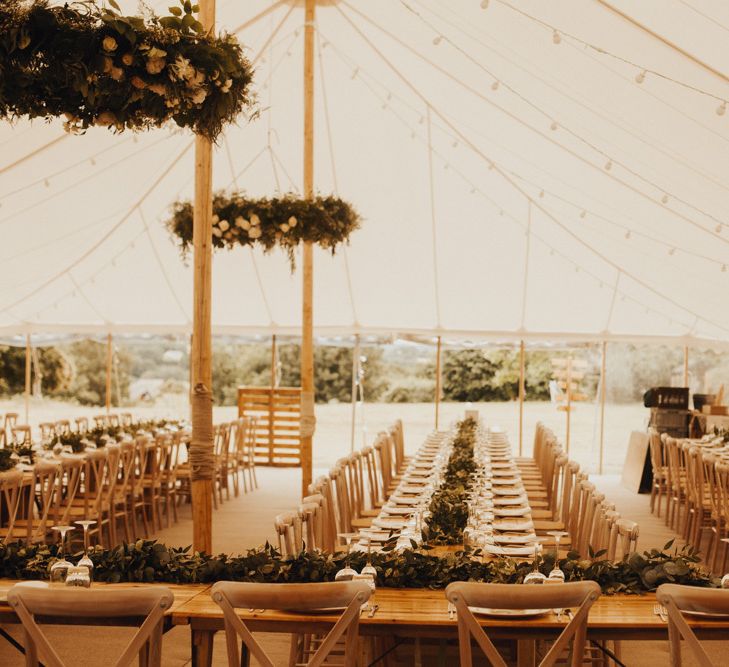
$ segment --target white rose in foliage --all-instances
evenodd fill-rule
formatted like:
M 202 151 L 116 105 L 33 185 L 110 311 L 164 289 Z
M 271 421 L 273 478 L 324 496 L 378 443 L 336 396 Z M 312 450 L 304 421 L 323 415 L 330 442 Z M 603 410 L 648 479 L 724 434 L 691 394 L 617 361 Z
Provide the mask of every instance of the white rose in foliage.
M 250 216 L 250 221 L 251 225 L 256 226 L 260 226 L 261 222 L 259 217 L 257 214 L 253 213 Z
M 221 238 L 223 233 L 220 228 L 216 227 L 213 227 L 212 232 L 213 236 L 218 237 L 216 238 Z
M 225 232 L 226 231 L 230 228 L 230 226 L 227 220 L 220 220 L 219 225 L 220 229 Z
M 213 225 L 217 225 L 219 223 L 220 219 L 218 215 L 214 213 L 211 219 Z
M 102 43 L 103 49 L 108 52 L 113 52 L 117 50 L 118 45 L 115 39 L 111 35 L 104 38 Z
M 262 233 L 260 227 L 252 227 L 248 232 L 249 237 L 252 239 L 257 239 L 261 237 Z
M 241 216 L 238 216 L 235 221 L 236 226 L 240 228 L 246 230 L 250 230 L 251 226 L 250 222 Z
M 288 220 L 288 224 L 290 228 L 295 228 L 298 222 L 296 217 L 295 216 L 291 216 Z
M 207 96 L 206 90 L 202 88 L 195 90 L 191 97 L 192 102 L 197 105 L 202 104 L 205 100 Z
M 288 224 L 284 223 L 280 225 L 280 230 L 285 233 L 289 231 L 290 228 Z

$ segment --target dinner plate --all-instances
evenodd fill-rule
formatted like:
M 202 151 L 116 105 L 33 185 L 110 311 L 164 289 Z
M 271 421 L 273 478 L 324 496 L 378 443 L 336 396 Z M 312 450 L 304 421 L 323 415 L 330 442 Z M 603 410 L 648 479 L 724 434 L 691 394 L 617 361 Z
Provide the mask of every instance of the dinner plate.
M 420 504 L 422 500 L 420 496 L 412 497 L 406 497 L 393 494 L 390 499 L 390 503 L 394 503 L 396 505 L 408 506 L 412 506 Z
M 522 481 L 518 478 L 510 477 L 502 477 L 494 476 L 491 481 L 493 486 L 513 486 L 518 484 Z
M 406 484 L 399 487 L 398 490 L 400 494 L 404 494 L 421 495 L 427 487 L 425 484 L 413 484 L 409 483 L 411 484 Z
M 528 546 L 502 546 L 487 544 L 482 547 L 483 552 L 493 555 L 523 557 L 532 556 L 534 553 L 534 547 L 530 545 Z
M 494 505 L 499 506 L 521 505 L 527 502 L 527 498 L 522 495 L 512 496 L 498 495 L 493 498 Z
M 493 534 L 493 540 L 495 544 L 528 544 L 533 543 L 536 539 L 535 533 L 509 533 L 507 534 Z
M 493 526 L 494 530 L 507 531 L 534 531 L 534 526 L 532 520 L 524 520 L 505 519 L 494 521 Z
M 685 610 L 681 610 L 682 614 L 695 617 L 708 618 L 726 619 L 729 615 L 729 614 L 719 613 L 714 613 L 698 611 Z
M 372 524 L 373 525 L 380 528 L 397 530 L 401 529 L 405 526 L 406 522 L 404 519 L 393 517 L 377 517 L 373 519 Z
M 495 517 L 525 517 L 530 515 L 530 507 L 508 507 L 500 508 L 496 507 L 492 510 Z
M 476 614 L 492 616 L 493 617 L 529 617 L 545 615 L 551 612 L 551 609 L 503 609 L 476 607 L 469 607 L 472 613 Z

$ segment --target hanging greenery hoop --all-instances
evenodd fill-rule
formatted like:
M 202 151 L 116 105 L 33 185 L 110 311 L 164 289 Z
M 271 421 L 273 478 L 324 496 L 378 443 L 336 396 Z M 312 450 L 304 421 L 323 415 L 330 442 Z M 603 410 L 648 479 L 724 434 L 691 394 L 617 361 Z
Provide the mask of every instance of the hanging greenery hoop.
M 171 15 L 160 18 L 150 13 L 145 16 L 123 16 L 115 0 L 109 0 L 110 8 L 100 8 L 90 0 L 51 7 L 48 0 L 7 0 L 0 5 L 0 119 L 66 117 L 65 127 L 70 132 L 81 133 L 91 126 L 106 126 L 120 132 L 125 129 L 140 130 L 161 126 L 170 120 L 212 140 L 253 101 L 249 89 L 253 70 L 233 35 L 212 36 L 206 33 L 194 14 L 199 8 L 188 0 L 180 0 L 180 7 L 170 7 Z
M 293 268 L 295 248 L 303 242 L 309 242 L 334 251 L 337 245 L 348 240 L 350 234 L 360 226 L 360 216 L 350 204 L 340 198 L 332 196 L 318 196 L 311 199 L 303 199 L 291 193 L 280 197 L 252 199 L 241 193 L 230 194 L 218 193 L 213 197 L 213 245 L 217 248 L 233 248 L 239 246 L 261 246 L 266 253 L 277 247 L 283 248 L 287 253 Z M 172 217 L 167 224 L 172 234 L 177 238 L 184 254 L 191 247 L 193 236 L 193 203 L 186 201 L 174 203 Z

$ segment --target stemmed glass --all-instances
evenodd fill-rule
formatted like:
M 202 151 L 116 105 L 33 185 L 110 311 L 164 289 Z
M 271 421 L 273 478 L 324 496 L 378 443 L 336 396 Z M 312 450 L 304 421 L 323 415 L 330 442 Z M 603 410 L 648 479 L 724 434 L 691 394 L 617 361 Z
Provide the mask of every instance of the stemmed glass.
M 94 565 L 88 554 L 89 547 L 88 532 L 89 527 L 96 524 L 96 521 L 88 520 L 77 520 L 75 524 L 82 526 L 84 533 L 84 555 L 79 561 L 77 565 L 87 567 L 90 577 L 94 569 Z
M 60 559 L 55 562 L 51 567 L 50 572 L 50 577 L 51 583 L 64 583 L 68 574 L 69 569 L 74 566 L 65 557 L 65 539 L 67 532 L 73 530 L 73 526 L 62 525 L 64 526 L 53 526 L 52 529 L 59 532 L 61 536 L 60 545 Z
M 729 589 L 729 574 L 726 574 L 722 577 L 721 582 L 721 588 L 724 589 Z M 729 549 L 729 538 L 724 538 L 720 541 L 727 543 Z
M 372 565 L 371 558 L 371 536 L 367 536 L 367 561 L 360 574 L 372 577 L 373 585 L 374 585 L 377 576 L 377 572 L 376 568 Z
M 345 567 L 337 572 L 335 576 L 335 581 L 347 581 L 352 579 L 357 573 L 350 565 L 350 560 L 351 541 L 356 535 L 356 533 L 339 533 L 338 536 L 344 538 L 346 541 L 346 552 Z
M 549 572 L 549 579 L 561 582 L 565 582 L 565 575 L 559 566 L 559 551 L 560 539 L 564 536 L 568 535 L 568 533 L 561 531 L 549 531 L 547 534 L 553 537 L 555 541 L 555 551 L 556 555 L 553 569 Z
M 525 576 L 523 584 L 543 584 L 547 577 L 539 571 L 538 566 L 539 555 L 541 550 L 541 544 L 535 541 L 534 546 L 534 569 Z

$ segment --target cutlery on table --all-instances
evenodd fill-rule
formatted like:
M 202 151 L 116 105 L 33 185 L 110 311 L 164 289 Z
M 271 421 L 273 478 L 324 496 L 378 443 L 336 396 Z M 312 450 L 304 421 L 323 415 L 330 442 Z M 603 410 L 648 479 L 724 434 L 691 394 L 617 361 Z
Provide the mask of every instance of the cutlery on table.
M 449 620 L 455 620 L 456 618 L 456 609 L 454 604 L 450 602 L 448 602 L 448 609 L 447 609 Z
M 368 613 L 368 618 L 373 618 L 378 610 L 379 609 L 379 605 L 377 604 L 373 604 L 370 609 Z
M 661 618 L 662 621 L 667 623 L 668 621 L 667 612 L 664 606 L 660 604 L 656 603 L 653 609 L 653 613 Z

